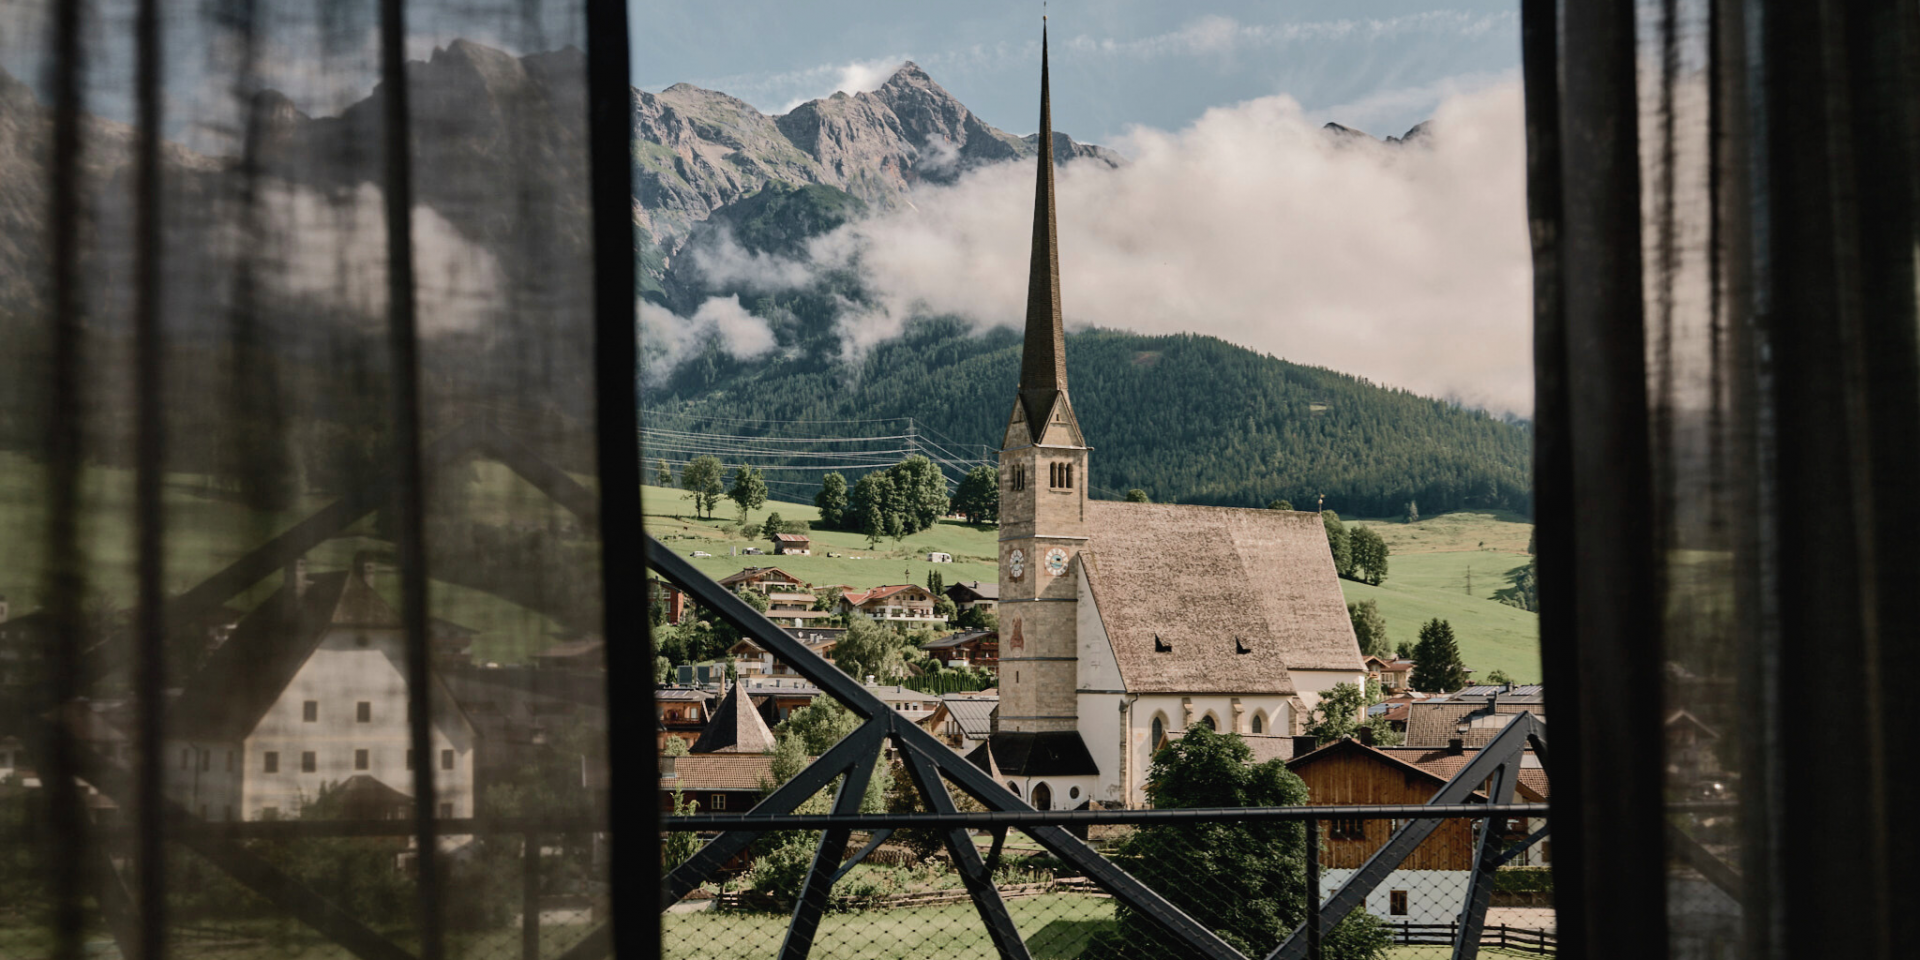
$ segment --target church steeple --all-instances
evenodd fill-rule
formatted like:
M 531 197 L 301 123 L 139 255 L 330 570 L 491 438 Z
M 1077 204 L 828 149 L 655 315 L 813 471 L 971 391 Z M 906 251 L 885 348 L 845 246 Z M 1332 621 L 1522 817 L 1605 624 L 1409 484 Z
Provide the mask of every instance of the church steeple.
M 1043 17 L 1043 34 L 1038 157 L 1026 323 L 1019 393 L 1031 434 L 1037 441 L 1057 397 L 1067 389 L 1054 193 L 1054 155 L 1050 108 L 1047 36 Z

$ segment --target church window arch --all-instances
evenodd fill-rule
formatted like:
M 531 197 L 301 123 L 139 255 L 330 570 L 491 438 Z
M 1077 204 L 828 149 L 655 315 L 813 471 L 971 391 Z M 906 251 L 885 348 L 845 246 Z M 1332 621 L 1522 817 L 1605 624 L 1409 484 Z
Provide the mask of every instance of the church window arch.
M 1018 783 L 1013 781 L 1008 781 L 1006 785 L 1010 792 L 1017 798 L 1021 795 Z
M 1265 724 L 1263 714 L 1259 711 L 1255 711 L 1252 716 L 1251 721 L 1251 733 L 1260 734 L 1265 731 Z
M 1167 745 L 1166 728 L 1166 717 L 1162 714 L 1156 714 L 1151 721 L 1150 751 L 1156 751 Z
M 1051 788 L 1044 782 L 1035 785 L 1032 789 L 1030 802 L 1034 809 L 1043 811 L 1051 809 Z
M 1198 724 L 1207 727 L 1210 731 L 1219 732 L 1219 722 L 1216 716 L 1210 710 L 1201 720 Z

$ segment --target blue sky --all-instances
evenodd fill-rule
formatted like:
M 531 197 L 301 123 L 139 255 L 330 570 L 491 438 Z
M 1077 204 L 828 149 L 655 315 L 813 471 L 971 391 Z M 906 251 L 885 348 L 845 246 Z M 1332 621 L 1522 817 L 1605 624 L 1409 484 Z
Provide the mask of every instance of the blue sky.
M 1290 94 L 1317 120 L 1335 120 L 1385 136 L 1424 120 L 1445 95 L 1486 87 L 1517 72 L 1519 51 L 1517 3 L 1467 0 L 1439 4 L 1414 0 L 1168 3 L 1163 0 L 1061 0 L 1050 5 L 1055 126 L 1087 141 L 1112 141 L 1132 125 L 1179 130 L 1211 108 L 1275 94 Z M 912 59 L 988 122 L 1023 135 L 1038 126 L 1034 90 L 1038 72 L 1040 4 L 1023 0 L 984 0 L 939 4 L 898 0 L 632 0 L 634 83 L 653 92 L 680 81 L 731 93 L 770 113 L 839 89 L 876 87 L 901 60 Z

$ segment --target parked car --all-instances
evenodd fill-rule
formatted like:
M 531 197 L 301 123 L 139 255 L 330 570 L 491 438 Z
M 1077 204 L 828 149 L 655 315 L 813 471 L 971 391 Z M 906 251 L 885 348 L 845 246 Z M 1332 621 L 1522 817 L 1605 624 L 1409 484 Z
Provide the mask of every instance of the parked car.
M 710 558 L 712 555 L 706 552 L 697 550 L 692 552 L 688 555 L 693 558 Z

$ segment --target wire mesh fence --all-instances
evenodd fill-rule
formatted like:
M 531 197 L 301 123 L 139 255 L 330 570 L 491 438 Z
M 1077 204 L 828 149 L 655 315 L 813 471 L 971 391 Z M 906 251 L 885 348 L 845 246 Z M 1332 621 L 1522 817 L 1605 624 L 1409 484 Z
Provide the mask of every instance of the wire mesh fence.
M 1345 817 L 1335 820 L 1170 820 L 1099 824 L 1059 820 L 1113 864 L 1245 957 L 1263 957 L 1299 931 L 1298 956 L 1312 956 L 1305 942 L 1309 903 L 1325 904 L 1407 819 Z M 1318 955 L 1333 960 L 1450 957 L 1463 935 L 1472 938 L 1482 956 L 1552 955 L 1556 949 L 1551 877 L 1540 842 L 1525 845 L 1527 818 L 1495 818 L 1502 850 L 1520 846 L 1511 860 L 1491 872 L 1491 891 L 1474 933 L 1465 917 L 1485 819 L 1447 818 L 1365 897 L 1364 904 L 1321 932 Z M 971 895 L 944 839 L 948 831 L 916 826 L 913 820 L 867 817 L 868 829 L 852 831 L 847 842 L 821 859 L 834 876 L 810 955 L 835 960 L 933 957 L 1001 957 L 979 898 Z M 1024 827 L 985 824 L 963 832 L 992 872 L 992 886 L 1032 958 L 1173 958 L 1211 955 L 1052 853 Z M 782 955 L 807 874 L 820 850 L 820 832 L 768 831 L 665 912 L 662 956 L 678 958 L 760 958 Z M 668 871 L 685 860 L 716 828 L 682 829 L 670 818 L 663 836 Z M 1315 835 L 1318 856 L 1308 857 L 1309 831 Z

